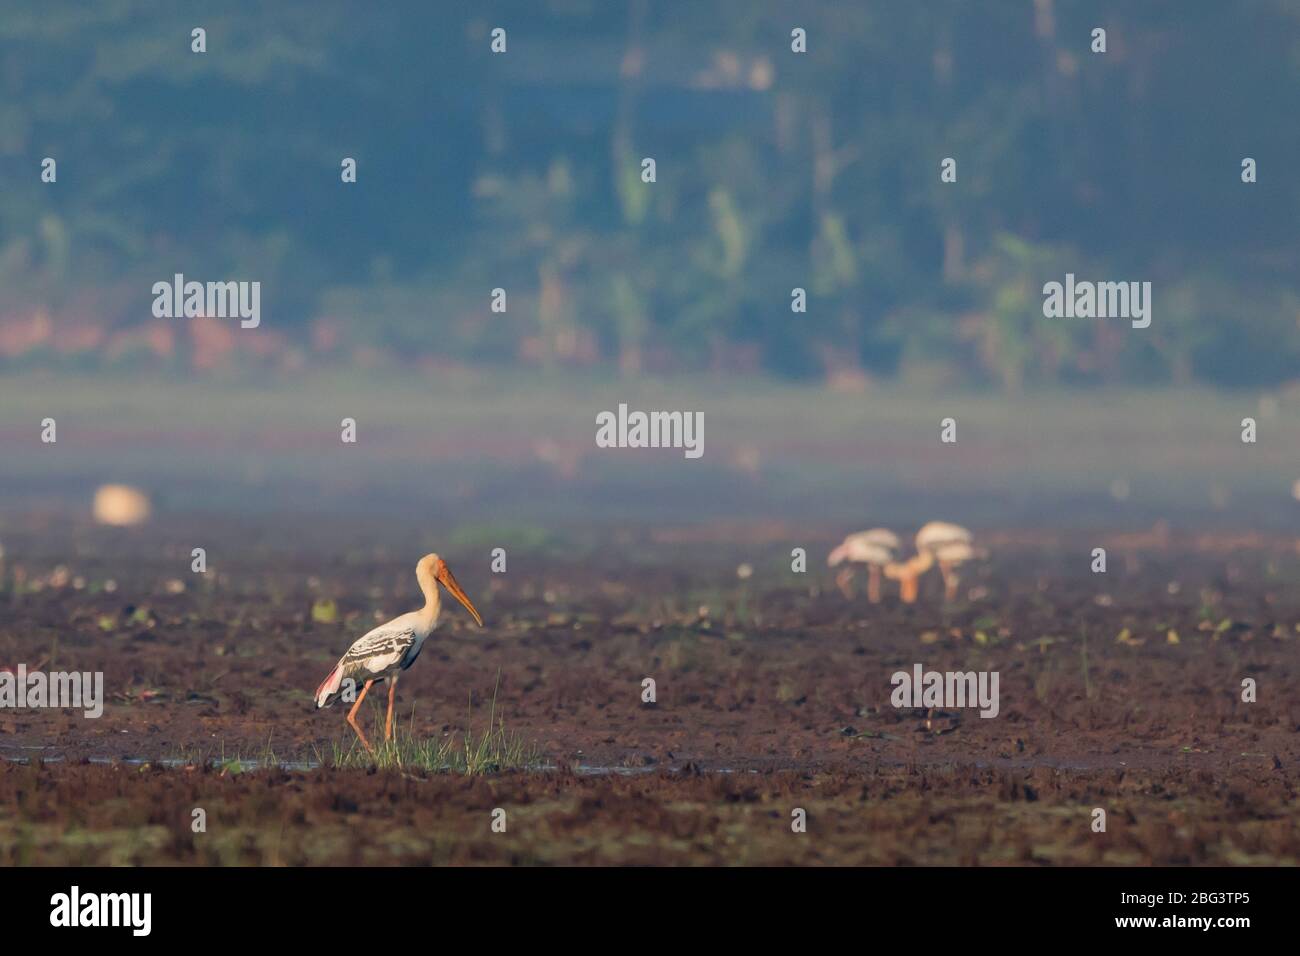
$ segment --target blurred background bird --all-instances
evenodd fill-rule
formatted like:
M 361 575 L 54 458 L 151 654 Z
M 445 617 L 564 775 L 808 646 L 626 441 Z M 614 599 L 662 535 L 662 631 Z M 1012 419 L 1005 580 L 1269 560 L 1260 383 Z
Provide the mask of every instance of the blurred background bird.
M 831 551 L 828 557 L 828 566 L 834 567 L 846 562 L 851 563 L 841 570 L 836 578 L 837 585 L 846 598 L 851 597 L 852 564 L 866 564 L 868 569 L 868 601 L 878 604 L 881 599 L 881 572 L 884 567 L 895 559 L 900 542 L 896 534 L 884 528 L 874 528 L 847 536 L 841 544 Z

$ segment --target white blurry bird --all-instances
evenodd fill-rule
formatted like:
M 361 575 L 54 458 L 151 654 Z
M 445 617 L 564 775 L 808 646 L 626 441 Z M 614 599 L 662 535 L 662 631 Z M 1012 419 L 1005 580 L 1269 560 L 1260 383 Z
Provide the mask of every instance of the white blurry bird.
M 828 566 L 834 567 L 846 561 L 868 565 L 868 600 L 872 603 L 878 603 L 881 598 L 881 569 L 893 561 L 900 544 L 898 536 L 887 529 L 875 528 L 850 535 L 828 555 Z M 836 578 L 837 584 L 846 597 L 852 596 L 848 586 L 852 573 L 851 568 L 845 568 Z
M 945 585 L 945 599 L 951 601 L 955 599 L 960 580 L 956 569 L 962 564 L 975 558 L 987 556 L 985 551 L 974 547 L 972 534 L 968 529 L 948 522 L 934 521 L 926 524 L 918 532 L 915 539 L 918 556 L 928 554 L 938 566 Z M 930 564 L 924 562 L 926 570 Z

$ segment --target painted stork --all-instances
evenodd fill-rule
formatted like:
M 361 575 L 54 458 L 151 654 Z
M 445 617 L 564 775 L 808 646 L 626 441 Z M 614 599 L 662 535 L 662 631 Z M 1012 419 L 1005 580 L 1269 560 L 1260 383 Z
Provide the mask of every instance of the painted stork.
M 965 528 L 946 522 L 935 521 L 926 524 L 917 532 L 916 543 L 918 555 L 929 553 L 933 562 L 937 562 L 945 585 L 945 599 L 950 602 L 956 598 L 960 579 L 956 571 L 958 566 L 975 558 L 984 556 L 985 552 L 974 547 L 972 533 Z
M 881 596 L 881 569 L 893 561 L 900 543 L 897 535 L 887 529 L 875 528 L 850 535 L 828 555 L 828 566 L 835 567 L 845 561 L 868 564 L 868 600 L 872 603 L 879 603 Z M 836 582 L 845 597 L 851 596 L 848 586 L 851 575 L 851 568 L 846 568 L 837 575 Z
M 483 626 L 482 618 L 443 560 L 436 554 L 428 554 L 419 561 L 416 568 L 416 577 L 426 602 L 420 610 L 404 614 L 372 630 L 355 641 L 316 690 L 315 701 L 318 709 L 330 706 L 339 698 L 345 681 L 352 681 L 351 687 L 362 686 L 346 719 L 370 753 L 375 751 L 355 718 L 367 693 L 375 683 L 389 680 L 387 713 L 385 723 L 385 741 L 391 741 L 395 691 L 399 673 L 413 665 L 425 641 L 438 623 L 441 605 L 439 584 L 446 588 L 472 615 L 479 626 Z

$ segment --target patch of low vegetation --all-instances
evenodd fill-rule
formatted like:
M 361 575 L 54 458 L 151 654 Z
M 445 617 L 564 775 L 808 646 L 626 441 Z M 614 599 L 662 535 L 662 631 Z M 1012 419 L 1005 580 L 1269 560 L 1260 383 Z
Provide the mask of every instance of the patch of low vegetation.
M 535 748 L 504 727 L 504 721 L 477 734 L 468 730 L 460 737 L 452 736 L 444 739 L 426 738 L 401 731 L 395 731 L 393 740 L 376 744 L 374 753 L 367 752 L 357 740 L 347 747 L 336 743 L 329 754 L 322 757 L 321 762 L 338 768 L 351 769 L 375 767 L 381 770 L 419 770 L 431 773 L 461 773 L 472 776 L 510 770 L 536 769 L 542 762 Z
M 382 719 L 377 717 L 374 731 L 368 735 L 374 743 L 374 753 L 368 752 L 355 737 L 347 747 L 336 742 L 328 755 L 319 755 L 319 763 L 343 769 L 376 767 L 381 770 L 418 770 L 430 773 L 461 773 L 472 776 L 511 770 L 538 769 L 542 763 L 540 751 L 519 734 L 506 728 L 504 720 L 496 715 L 496 688 L 490 702 L 486 729 L 475 732 L 471 704 L 464 733 L 440 739 L 421 737 L 410 728 L 395 727 L 392 741 L 384 741 Z

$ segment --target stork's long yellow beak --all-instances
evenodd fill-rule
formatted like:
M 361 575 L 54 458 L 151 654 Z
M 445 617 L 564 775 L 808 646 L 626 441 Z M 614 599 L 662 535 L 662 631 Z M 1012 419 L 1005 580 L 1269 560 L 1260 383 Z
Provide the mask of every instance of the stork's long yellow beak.
M 437 579 L 472 615 L 480 627 L 484 626 L 481 616 L 456 580 L 446 564 L 442 562 L 436 574 Z

